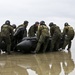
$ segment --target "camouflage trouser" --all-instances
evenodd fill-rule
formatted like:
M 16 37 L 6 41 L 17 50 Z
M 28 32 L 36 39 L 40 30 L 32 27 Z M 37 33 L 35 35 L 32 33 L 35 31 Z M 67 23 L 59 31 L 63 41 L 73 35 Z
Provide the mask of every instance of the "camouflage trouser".
M 61 36 L 59 35 L 53 35 L 51 41 L 50 51 L 56 51 L 58 50 L 60 41 Z M 54 50 L 54 49 L 55 49 L 56 50 Z
M 4 41 L 7 46 L 6 52 L 7 51 L 9 53 L 10 53 L 11 47 L 11 41 L 10 37 L 1 36 L 0 42 Z
M 68 44 L 68 49 L 72 48 L 71 47 L 71 37 L 66 37 L 64 41 L 64 43 L 62 49 L 66 49 L 65 48 Z
M 36 47 L 35 51 L 38 52 L 40 50 L 42 43 L 43 45 L 43 52 L 45 52 L 48 44 L 48 38 L 50 37 L 41 35 Z

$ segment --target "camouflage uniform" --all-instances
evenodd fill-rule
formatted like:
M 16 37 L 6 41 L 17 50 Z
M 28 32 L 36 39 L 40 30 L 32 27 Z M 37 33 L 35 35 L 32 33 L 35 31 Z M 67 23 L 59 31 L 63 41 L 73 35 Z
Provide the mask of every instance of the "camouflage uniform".
M 2 24 L 1 31 L 1 40 L 0 41 L 4 41 L 6 43 L 7 47 L 7 49 L 6 49 L 8 53 L 9 54 L 11 50 L 11 37 L 13 34 L 13 27 L 10 25 L 8 25 L 4 24 L 3 26 Z
M 45 25 L 41 25 L 39 26 L 38 27 L 37 35 L 38 41 L 37 46 L 35 50 L 35 52 L 38 52 L 39 51 L 42 44 L 44 44 L 43 48 L 44 46 L 43 51 L 44 52 L 46 50 L 47 46 L 47 40 L 49 36 L 49 30 L 47 26 Z
M 68 49 L 66 50 L 69 50 L 71 46 L 71 40 L 73 40 L 74 36 L 74 31 L 73 27 L 72 27 L 68 25 L 69 26 L 65 26 L 63 32 L 63 36 L 65 37 L 64 42 L 62 49 L 66 49 L 65 48 L 68 44 Z
M 56 25 L 54 25 L 50 27 L 50 33 L 52 38 L 51 41 L 50 51 L 54 51 L 54 48 L 57 48 L 55 50 L 57 51 L 59 47 L 60 40 L 61 36 L 61 32 L 60 28 Z
M 33 25 L 29 28 L 28 35 L 30 37 L 35 37 L 37 35 L 35 35 L 37 31 L 38 27 L 35 26 L 35 24 Z

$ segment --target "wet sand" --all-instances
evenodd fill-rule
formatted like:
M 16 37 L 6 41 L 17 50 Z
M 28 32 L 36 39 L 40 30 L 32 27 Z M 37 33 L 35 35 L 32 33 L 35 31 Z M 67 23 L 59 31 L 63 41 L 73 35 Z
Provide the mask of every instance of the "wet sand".
M 47 53 L 35 54 L 26 54 L 14 53 L 11 55 L 4 54 L 0 54 L 0 75 L 74 75 L 75 73 L 75 49 L 74 51 L 75 47 L 75 40 L 74 38 L 72 45 L 71 51 L 69 53 L 65 48 L 65 51 L 59 52 L 51 52 Z

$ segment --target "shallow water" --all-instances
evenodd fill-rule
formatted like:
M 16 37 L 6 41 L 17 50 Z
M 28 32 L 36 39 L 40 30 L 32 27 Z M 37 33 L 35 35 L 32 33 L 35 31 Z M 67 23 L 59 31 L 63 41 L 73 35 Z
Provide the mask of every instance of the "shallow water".
M 75 47 L 75 40 L 74 38 L 72 45 L 71 51 L 69 52 L 67 52 L 66 48 L 65 51 L 61 52 L 52 52 L 46 53 L 42 54 L 44 53 L 38 54 L 25 54 L 13 53 L 12 55 L 2 54 L 0 56 L 0 75 L 74 75 L 75 73 L 75 49 L 74 51 Z

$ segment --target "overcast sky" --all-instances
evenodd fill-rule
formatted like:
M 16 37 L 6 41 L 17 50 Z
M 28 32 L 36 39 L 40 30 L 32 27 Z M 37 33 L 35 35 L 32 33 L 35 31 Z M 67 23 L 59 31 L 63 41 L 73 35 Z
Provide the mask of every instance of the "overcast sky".
M 51 22 L 54 22 L 55 23 L 62 28 L 63 28 L 65 22 L 67 22 L 75 28 L 75 0 L 0 0 L 0 27 L 6 20 L 10 20 L 11 22 L 11 24 L 15 24 L 18 25 L 22 24 L 24 20 L 28 20 L 29 22 L 29 27 L 37 21 L 45 20 L 43 21 L 45 21 L 47 25 Z

